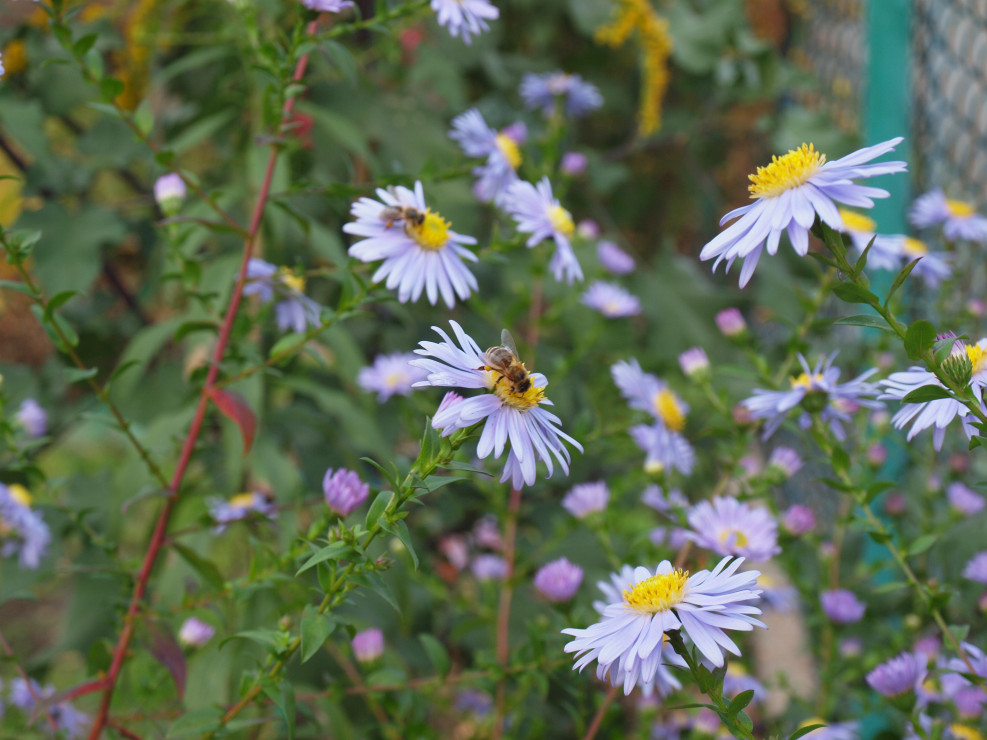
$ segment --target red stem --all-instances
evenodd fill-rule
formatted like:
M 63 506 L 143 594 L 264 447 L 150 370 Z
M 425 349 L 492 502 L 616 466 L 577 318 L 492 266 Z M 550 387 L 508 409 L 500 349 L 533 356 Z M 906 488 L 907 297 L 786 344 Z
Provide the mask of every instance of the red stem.
M 517 520 L 521 501 L 521 490 L 512 487 L 510 494 L 504 540 L 504 555 L 507 565 L 507 571 L 501 590 L 497 617 L 496 650 L 498 665 L 506 671 L 509 658 L 509 622 L 513 591 L 513 579 L 516 545 Z M 495 716 L 492 737 L 497 740 L 502 736 L 506 698 L 506 688 L 505 681 L 502 677 L 498 683 L 495 702 Z
M 171 513 L 178 500 L 181 484 L 192 456 L 209 405 L 210 391 L 214 387 L 221 361 L 226 350 L 246 279 L 247 269 L 266 204 L 279 151 L 277 145 L 273 143 L 262 184 L 255 203 L 244 245 L 240 268 L 213 354 L 212 360 L 205 383 L 200 393 L 198 404 L 169 487 L 170 492 L 159 514 L 124 621 L 124 625 L 114 650 L 110 667 L 106 675 L 103 698 L 90 732 L 89 740 L 98 740 L 107 721 L 110 704 L 136 623 L 136 618 L 147 590 L 151 574 L 164 542 Z M 293 82 L 301 80 L 307 66 L 308 54 L 304 54 L 299 60 L 293 75 Z M 282 123 L 290 116 L 294 105 L 294 96 L 283 104 Z M 314 34 L 317 24 L 313 22 L 306 28 L 309 35 Z
M 611 686 L 609 690 L 585 734 L 582 740 L 593 740 L 600 726 L 607 711 L 617 696 L 619 687 L 615 686 Z

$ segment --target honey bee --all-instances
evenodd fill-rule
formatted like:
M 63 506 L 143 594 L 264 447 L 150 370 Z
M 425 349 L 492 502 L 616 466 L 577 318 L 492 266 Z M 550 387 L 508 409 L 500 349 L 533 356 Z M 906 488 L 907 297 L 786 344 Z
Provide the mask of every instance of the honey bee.
M 483 356 L 487 364 L 478 369 L 497 371 L 500 376 L 494 385 L 498 384 L 503 380 L 507 381 L 513 394 L 523 394 L 531 388 L 531 380 L 528 372 L 519 358 L 515 343 L 511 334 L 507 329 L 503 329 L 501 336 L 501 345 L 488 348 Z
M 425 213 L 412 206 L 388 206 L 380 211 L 380 218 L 386 222 L 386 227 L 390 228 L 396 221 L 404 221 L 406 225 L 411 225 L 417 227 L 421 226 L 425 220 Z

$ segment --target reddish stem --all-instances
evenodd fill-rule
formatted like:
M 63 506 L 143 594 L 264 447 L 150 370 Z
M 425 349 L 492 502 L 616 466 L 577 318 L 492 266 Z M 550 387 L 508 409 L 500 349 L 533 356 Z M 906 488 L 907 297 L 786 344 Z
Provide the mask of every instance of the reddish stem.
M 619 687 L 615 686 L 611 686 L 585 734 L 582 740 L 593 740 L 600 726 L 607 711 L 617 696 Z
M 136 623 L 136 618 L 147 590 L 152 571 L 164 543 L 171 512 L 178 500 L 181 485 L 192 456 L 209 404 L 210 391 L 214 387 L 222 359 L 228 344 L 246 280 L 247 269 L 268 197 L 278 154 L 277 144 L 273 144 L 262 184 L 255 203 L 244 245 L 240 268 L 214 350 L 211 363 L 204 386 L 200 392 L 198 404 L 169 487 L 169 494 L 159 514 L 134 590 L 124 622 L 124 626 L 114 649 L 110 667 L 106 675 L 103 698 L 90 732 L 89 740 L 98 740 L 107 721 L 110 704 Z M 307 66 L 308 54 L 304 54 L 299 60 L 293 75 L 293 82 L 301 80 Z M 282 123 L 290 116 L 294 105 L 294 96 L 283 104 Z M 317 23 L 311 22 L 306 31 L 310 36 L 316 31 Z
M 504 555 L 507 565 L 507 571 L 501 590 L 498 609 L 496 639 L 496 650 L 498 665 L 506 672 L 509 656 L 509 621 L 513 590 L 513 580 L 516 545 L 517 522 L 521 499 L 521 490 L 512 487 L 510 494 L 504 540 Z M 497 740 L 501 737 L 503 729 L 506 694 L 506 683 L 502 677 L 498 684 L 495 702 L 496 710 L 492 737 Z

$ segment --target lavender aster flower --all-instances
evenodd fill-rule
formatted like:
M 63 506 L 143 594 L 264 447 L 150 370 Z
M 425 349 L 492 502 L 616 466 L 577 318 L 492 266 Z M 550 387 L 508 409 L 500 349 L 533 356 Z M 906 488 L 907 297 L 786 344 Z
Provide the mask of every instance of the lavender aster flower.
M 181 177 L 175 173 L 168 173 L 158 178 L 155 182 L 153 189 L 155 200 L 162 212 L 167 216 L 173 216 L 177 214 L 183 201 L 187 194 L 187 188 Z
M 243 290 L 243 295 L 257 295 L 260 300 L 265 303 L 280 299 L 275 305 L 276 321 L 279 329 L 283 331 L 290 329 L 297 333 L 304 333 L 309 326 L 316 327 L 321 324 L 321 308 L 316 302 L 304 295 L 305 279 L 284 267 L 279 268 L 258 258 L 251 258 L 248 264 L 246 283 Z
M 970 516 L 980 512 L 984 509 L 986 503 L 983 497 L 960 482 L 953 482 L 947 488 L 947 498 L 950 504 L 957 512 L 966 516 Z
M 51 539 L 50 530 L 40 515 L 31 508 L 31 496 L 25 488 L 18 484 L 5 485 L 0 482 L 0 557 L 8 557 L 17 554 L 20 567 L 27 569 L 37 569 Z
M 857 212 L 839 208 L 839 213 L 842 223 L 841 231 L 849 235 L 852 243 L 858 254 L 862 253 L 873 240 L 867 259 L 867 267 L 872 269 L 897 270 L 900 266 L 902 254 L 900 242 L 898 238 L 875 234 L 876 225 L 873 219 Z
M 300 0 L 305 7 L 316 12 L 322 12 L 337 13 L 348 8 L 354 7 L 355 3 L 350 0 Z
M 195 617 L 190 617 L 184 621 L 179 631 L 178 636 L 179 642 L 187 646 L 194 647 L 201 647 L 211 640 L 215 633 L 215 628 L 203 621 Z
M 866 680 L 870 687 L 885 697 L 892 697 L 914 690 L 924 682 L 926 674 L 926 661 L 925 656 L 906 652 L 881 664 L 867 674 Z
M 323 481 L 323 489 L 327 506 L 341 516 L 347 516 L 365 501 L 369 495 L 369 485 L 361 480 L 357 473 L 343 468 L 336 470 L 330 468 L 326 471 Z
M 582 270 L 572 249 L 570 239 L 574 231 L 574 223 L 571 215 L 553 195 L 551 182 L 544 176 L 537 186 L 525 181 L 519 181 L 508 187 L 502 206 L 516 222 L 518 232 L 531 234 L 525 245 L 530 248 L 550 238 L 555 241 L 556 249 L 549 266 L 556 281 L 560 282 L 564 280 L 570 285 L 576 280 L 583 280 Z
M 252 512 L 268 519 L 277 518 L 278 513 L 274 499 L 269 494 L 257 491 L 242 493 L 234 496 L 227 501 L 220 499 L 213 499 L 208 502 L 210 515 L 217 525 L 214 529 L 215 534 L 222 533 L 230 523 L 247 518 Z
M 863 617 L 866 607 L 851 591 L 843 589 L 823 591 L 820 597 L 820 602 L 825 615 L 832 621 L 839 624 L 845 624 L 859 621 Z
M 617 284 L 597 281 L 590 285 L 582 297 L 582 303 L 599 312 L 608 318 L 626 317 L 640 314 L 641 309 L 640 300 Z
M 947 199 L 942 190 L 937 188 L 918 197 L 914 202 L 909 212 L 909 221 L 918 229 L 942 225 L 944 235 L 949 241 L 964 240 L 987 244 L 987 218 L 977 213 L 972 205 L 963 201 Z
M 579 75 L 553 72 L 544 74 L 526 73 L 522 79 L 520 87 L 520 94 L 526 107 L 530 109 L 540 109 L 546 117 L 551 116 L 556 110 L 557 103 L 561 101 L 566 114 L 573 118 L 581 117 L 602 105 L 603 99 L 596 87 L 582 79 Z
M 579 152 L 570 151 L 563 154 L 560 164 L 560 170 L 565 174 L 572 176 L 577 176 L 585 172 L 588 162 L 586 155 Z
M 684 509 L 688 508 L 689 504 L 688 500 L 679 489 L 672 489 L 666 496 L 661 486 L 654 484 L 650 484 L 643 492 L 641 498 L 642 502 L 652 508 L 659 512 L 666 513 L 676 508 Z
M 836 204 L 873 208 L 873 198 L 885 198 L 890 194 L 882 189 L 855 184 L 851 180 L 906 171 L 906 163 L 900 161 L 872 164 L 866 163 L 894 149 L 903 139 L 898 137 L 877 145 L 865 148 L 840 159 L 830 162 L 810 144 L 804 144 L 780 157 L 773 157 L 772 162 L 751 175 L 750 195 L 754 202 L 728 212 L 719 224 L 741 217 L 703 247 L 700 260 L 715 259 L 713 270 L 724 260 L 728 271 L 738 257 L 744 261 L 739 283 L 743 288 L 750 279 L 764 248 L 772 255 L 776 254 L 782 233 L 786 231 L 795 253 L 804 257 L 808 251 L 808 234 L 817 216 L 832 229 L 839 230 L 844 226 Z
M 376 660 L 382 655 L 384 647 L 384 642 L 382 630 L 375 628 L 369 628 L 355 634 L 351 641 L 351 646 L 355 655 L 357 660 L 362 663 L 370 663 Z
M 2 56 L 0 56 L 0 77 L 4 76 L 5 70 L 5 69 L 2 62 Z
M 578 590 L 583 578 L 583 569 L 562 557 L 543 566 L 537 571 L 534 577 L 534 586 L 544 597 L 553 602 L 568 602 Z
M 417 357 L 412 353 L 393 353 L 384 355 L 378 355 L 371 366 L 362 368 L 357 377 L 357 384 L 367 392 L 377 392 L 377 401 L 383 403 L 393 395 L 409 395 L 412 390 L 414 383 L 423 379 L 425 374 L 421 369 L 409 363 Z
M 576 653 L 574 668 L 580 670 L 594 660 L 598 662 L 600 675 L 610 674 L 611 681 L 622 679 L 625 695 L 636 685 L 645 686 L 653 683 L 661 660 L 665 633 L 681 629 L 708 660 L 718 667 L 724 663 L 723 649 L 738 656 L 741 652 L 723 630 L 729 629 L 747 631 L 764 625 L 754 617 L 760 610 L 750 604 L 760 593 L 756 588 L 757 571 L 737 572 L 744 559 L 724 558 L 712 571 L 704 570 L 693 575 L 674 569 L 669 561 L 662 561 L 654 572 L 642 567 L 634 569 L 632 579 L 627 580 L 620 599 L 606 605 L 601 621 L 583 629 L 570 628 L 562 631 L 575 638 L 563 648 L 568 653 Z
M 680 527 L 655 527 L 649 533 L 649 540 L 657 547 L 666 546 L 670 549 L 675 550 L 679 550 L 689 543 L 689 531 Z
M 743 335 L 747 332 L 747 325 L 739 309 L 735 308 L 730 308 L 720 311 L 715 318 L 715 322 L 718 328 L 723 335 L 728 338 L 734 338 Z
M 372 277 L 373 282 L 385 281 L 387 289 L 397 289 L 399 302 L 417 301 L 424 290 L 430 304 L 435 305 L 440 295 L 450 309 L 454 306 L 456 296 L 465 301 L 477 287 L 477 281 L 463 261 L 477 261 L 477 256 L 463 246 L 476 243 L 475 238 L 452 232 L 449 222 L 426 206 L 421 181 L 416 183 L 413 191 L 401 186 L 376 191 L 379 201 L 363 196 L 352 205 L 351 213 L 357 220 L 343 225 L 343 231 L 364 238 L 350 247 L 349 254 L 363 262 L 384 261 Z
M 628 430 L 633 440 L 645 453 L 644 470 L 649 473 L 657 474 L 667 470 L 677 470 L 684 475 L 691 475 L 695 462 L 695 453 L 689 442 L 679 433 L 658 422 L 651 425 L 635 425 Z
M 916 265 L 911 274 L 921 279 L 931 288 L 937 287 L 941 281 L 947 279 L 953 274 L 949 264 L 949 254 L 942 252 L 931 252 L 926 243 L 913 237 L 898 235 L 897 239 L 900 252 L 905 260 L 909 262 L 920 257 L 920 262 Z
M 52 721 L 59 730 L 64 730 L 66 739 L 73 740 L 84 736 L 90 722 L 89 716 L 77 710 L 68 702 L 60 702 L 48 706 L 46 710 L 48 718 Z M 9 695 L 10 703 L 25 712 L 31 712 L 40 700 L 50 699 L 55 693 L 54 687 L 50 685 L 43 687 L 35 680 L 29 678 L 30 684 L 22 678 L 18 677 L 12 680 Z
M 700 347 L 693 347 L 681 353 L 678 357 L 679 364 L 683 374 L 690 378 L 695 379 L 708 375 L 710 367 L 709 359 L 704 349 Z
M 692 530 L 689 536 L 696 544 L 720 555 L 739 555 L 757 562 L 768 560 L 782 550 L 777 544 L 777 524 L 769 511 L 760 507 L 753 507 L 730 497 L 715 497 L 712 502 L 702 501 L 693 506 L 688 515 L 688 522 Z
M 433 426 L 447 436 L 455 431 L 485 422 L 477 446 L 477 457 L 484 459 L 492 453 L 497 459 L 504 453 L 508 440 L 510 445 L 501 481 L 511 480 L 515 487 L 534 484 L 537 460 L 541 459 L 551 476 L 554 470 L 553 456 L 567 476 L 569 468 L 570 454 L 565 446 L 565 442 L 582 451 L 578 442 L 561 431 L 559 418 L 540 406 L 552 404 L 543 394 L 548 382 L 542 373 L 527 374 L 528 387 L 524 388 L 487 363 L 486 355 L 455 321 L 449 321 L 459 346 L 439 327 L 432 327 L 442 339 L 441 343 L 423 341 L 415 352 L 424 358 L 412 362 L 429 374 L 426 380 L 417 382 L 415 386 L 441 386 L 483 390 L 487 392 L 452 404 L 433 417 Z
M 813 530 L 816 524 L 816 518 L 813 510 L 808 507 L 796 504 L 792 506 L 785 512 L 782 522 L 786 531 L 795 536 L 800 536 Z
M 637 360 L 633 358 L 627 362 L 621 361 L 611 366 L 611 373 L 615 383 L 631 408 L 645 411 L 653 416 L 658 425 L 674 432 L 679 432 L 684 428 L 689 407 L 683 400 L 668 387 L 668 384 L 651 374 L 643 372 Z
M 787 479 L 793 477 L 804 464 L 799 454 L 793 449 L 783 446 L 774 448 L 768 461 L 768 467 L 778 470 Z
M 767 439 L 776 431 L 792 409 L 801 404 L 803 408 L 799 421 L 802 428 L 807 428 L 811 423 L 810 411 L 818 413 L 823 422 L 828 423 L 836 439 L 843 440 L 847 437 L 842 424 L 851 421 L 850 411 L 859 406 L 874 408 L 884 407 L 882 403 L 866 397 L 877 394 L 877 386 L 864 381 L 878 370 L 872 369 L 843 384 L 838 383 L 840 369 L 832 365 L 836 352 L 820 360 L 812 370 L 803 356 L 799 353 L 798 358 L 803 370 L 799 376 L 790 378 L 791 389 L 783 391 L 753 390 L 754 395 L 741 403 L 749 410 L 753 419 L 768 419 L 762 438 Z
M 963 572 L 963 576 L 968 579 L 987 585 L 987 549 L 974 555 L 967 563 Z
M 488 20 L 493 20 L 499 18 L 499 10 L 487 0 L 431 0 L 431 9 L 436 12 L 438 23 L 447 29 L 453 38 L 461 37 L 464 43 L 470 46 L 473 36 L 489 30 Z
M 609 500 L 609 492 L 605 481 L 590 483 L 585 483 L 574 486 L 562 500 L 562 506 L 576 518 L 581 519 L 591 514 L 605 509 Z
M 464 153 L 471 157 L 486 157 L 486 162 L 472 171 L 477 178 L 473 191 L 481 202 L 492 202 L 502 204 L 508 188 L 519 180 L 516 172 L 523 159 L 519 146 L 526 137 L 526 129 L 523 125 L 507 127 L 498 133 L 487 124 L 477 109 L 473 108 L 453 119 L 449 137 L 458 142 Z
M 597 257 L 602 267 L 613 274 L 620 275 L 628 274 L 634 271 L 636 264 L 634 258 L 622 249 L 612 241 L 603 240 L 598 243 L 597 248 Z
M 39 438 L 44 436 L 47 431 L 47 414 L 42 406 L 34 398 L 28 398 L 21 403 L 17 412 L 16 417 L 19 424 L 23 427 L 30 438 Z
M 471 570 L 475 578 L 480 581 L 497 580 L 502 580 L 507 577 L 508 569 L 506 560 L 502 556 L 491 554 L 482 554 L 475 557 L 471 564 Z

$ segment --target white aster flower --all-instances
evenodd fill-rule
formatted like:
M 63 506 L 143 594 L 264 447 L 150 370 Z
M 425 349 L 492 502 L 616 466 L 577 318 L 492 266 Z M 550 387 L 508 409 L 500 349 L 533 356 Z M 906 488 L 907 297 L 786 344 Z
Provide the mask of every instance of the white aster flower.
M 461 245 L 477 243 L 475 238 L 451 231 L 449 222 L 426 207 L 422 185 L 419 180 L 412 191 L 402 186 L 376 190 L 379 201 L 364 196 L 352 205 L 351 213 L 357 220 L 343 225 L 344 232 L 365 238 L 350 247 L 348 254 L 364 262 L 384 261 L 371 278 L 375 283 L 385 280 L 387 289 L 397 289 L 399 302 L 417 301 L 424 290 L 430 303 L 435 306 L 440 294 L 449 309 L 454 306 L 456 296 L 465 301 L 477 287 L 477 281 L 463 261 L 477 261 L 477 256 Z
M 906 163 L 900 161 L 872 164 L 865 164 L 895 148 L 903 139 L 898 137 L 830 162 L 809 143 L 780 156 L 773 157 L 772 162 L 751 175 L 750 195 L 754 202 L 728 212 L 719 224 L 740 218 L 703 247 L 700 260 L 716 259 L 713 270 L 724 260 L 728 271 L 737 258 L 744 260 L 739 282 L 741 288 L 747 284 L 765 247 L 770 255 L 776 255 L 782 233 L 786 231 L 796 254 L 806 256 L 808 249 L 808 234 L 817 216 L 834 230 L 842 230 L 843 224 L 836 204 L 867 208 L 873 207 L 873 198 L 889 197 L 889 193 L 882 189 L 855 184 L 852 180 L 906 171 Z
M 424 372 L 409 363 L 417 358 L 413 353 L 398 353 L 379 355 L 375 358 L 372 365 L 361 369 L 357 377 L 357 383 L 364 390 L 368 392 L 377 392 L 377 401 L 383 403 L 393 395 L 409 395 L 416 381 L 423 379 Z
M 757 562 L 767 561 L 782 550 L 777 544 L 777 522 L 767 509 L 753 506 L 730 497 L 716 497 L 711 501 L 700 501 L 688 513 L 688 522 L 692 530 L 688 536 L 695 543 L 720 555 L 739 555 Z
M 568 475 L 570 456 L 564 441 L 582 452 L 582 445 L 560 430 L 561 419 L 540 406 L 552 404 L 543 394 L 548 382 L 542 373 L 523 373 L 528 384 L 513 380 L 490 364 L 486 355 L 456 321 L 449 321 L 459 346 L 439 327 L 431 327 L 443 339 L 441 343 L 422 341 L 415 353 L 424 357 L 411 363 L 426 371 L 429 377 L 414 386 L 437 386 L 484 390 L 489 392 L 452 403 L 435 415 L 432 424 L 444 435 L 485 422 L 477 447 L 477 455 L 481 460 L 493 453 L 496 459 L 509 449 L 501 482 L 510 479 L 515 488 L 534 483 L 538 458 L 544 463 L 550 478 L 554 471 L 553 456 L 564 473 Z
M 461 37 L 464 43 L 470 45 L 473 36 L 489 30 L 488 20 L 496 20 L 499 16 L 499 10 L 487 0 L 431 0 L 431 9 L 436 12 L 438 23 L 447 29 L 454 38 Z
M 571 284 L 576 280 L 583 281 L 583 275 L 580 265 L 572 249 L 570 239 L 575 229 L 571 214 L 555 199 L 549 178 L 544 176 L 537 186 L 525 181 L 519 181 L 511 185 L 506 192 L 503 207 L 516 220 L 518 232 L 531 234 L 525 245 L 530 248 L 550 238 L 556 242 L 556 251 L 550 262 L 550 268 L 556 281 Z
M 301 0 L 302 4 L 309 9 L 318 12 L 324 12 L 337 13 L 348 8 L 354 7 L 355 3 L 351 0 Z
M 630 578 L 626 578 L 627 569 L 612 579 L 616 588 L 621 588 L 620 598 L 611 601 L 603 608 L 601 621 L 583 629 L 570 628 L 562 631 L 575 638 L 563 648 L 568 653 L 576 653 L 574 668 L 580 670 L 596 659 L 599 665 L 598 675 L 609 675 L 614 684 L 623 683 L 625 695 L 636 685 L 644 687 L 654 683 L 661 661 L 668 631 L 682 630 L 707 660 L 717 667 L 724 665 L 724 650 L 739 656 L 740 651 L 724 630 L 750 631 L 754 626 L 765 627 L 755 616 L 761 611 L 750 603 L 758 599 L 760 592 L 756 587 L 757 571 L 737 572 L 744 558 L 724 558 L 712 571 L 704 570 L 693 575 L 674 569 L 669 561 L 661 561 L 655 572 L 643 567 L 634 568 Z M 609 596 L 609 589 L 600 587 Z

